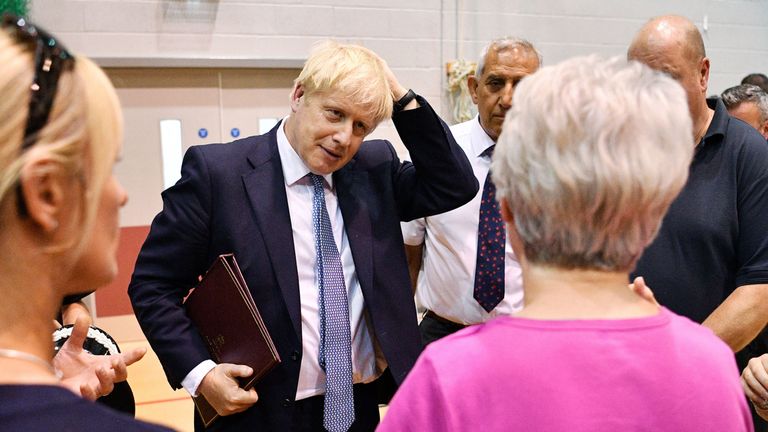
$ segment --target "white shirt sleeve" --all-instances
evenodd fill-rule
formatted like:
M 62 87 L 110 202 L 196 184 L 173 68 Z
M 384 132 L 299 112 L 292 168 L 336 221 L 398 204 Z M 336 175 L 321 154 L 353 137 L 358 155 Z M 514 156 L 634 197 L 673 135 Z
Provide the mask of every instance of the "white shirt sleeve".
M 417 246 L 423 244 L 426 230 L 426 218 L 421 218 L 408 222 L 401 222 L 401 228 L 404 241 L 405 244 L 411 246 Z
M 198 395 L 197 390 L 204 377 L 217 365 L 213 360 L 205 360 L 192 369 L 182 381 L 183 388 L 193 397 Z

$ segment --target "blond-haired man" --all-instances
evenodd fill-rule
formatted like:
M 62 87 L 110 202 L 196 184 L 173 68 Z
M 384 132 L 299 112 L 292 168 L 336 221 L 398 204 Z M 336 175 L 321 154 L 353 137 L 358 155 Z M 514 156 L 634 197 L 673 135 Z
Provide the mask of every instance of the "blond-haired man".
M 139 257 L 129 290 L 137 317 L 164 367 L 172 387 L 203 394 L 224 417 L 217 421 L 222 430 L 372 430 L 378 422 L 377 386 L 389 380 L 400 384 L 420 352 L 420 343 L 398 222 L 448 210 L 467 202 L 478 189 L 469 164 L 446 127 L 424 99 L 403 88 L 382 59 L 363 47 L 327 42 L 316 47 L 295 82 L 290 98 L 290 114 L 269 133 L 227 144 L 194 147 L 186 154 L 180 181 L 163 194 L 164 208 L 155 220 Z M 238 389 L 233 378 L 250 375 L 251 369 L 241 365 L 213 364 L 179 302 L 217 255 L 233 251 L 283 362 L 249 392 Z M 389 141 L 362 141 L 382 121 L 391 116 L 414 162 L 400 163 Z

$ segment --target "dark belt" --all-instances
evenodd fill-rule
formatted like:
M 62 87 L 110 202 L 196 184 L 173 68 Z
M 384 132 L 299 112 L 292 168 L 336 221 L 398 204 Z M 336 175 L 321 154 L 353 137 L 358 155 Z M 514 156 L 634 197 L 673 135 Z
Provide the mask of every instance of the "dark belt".
M 427 310 L 424 317 L 428 317 L 443 324 L 453 326 L 457 328 L 463 328 L 468 326 L 466 325 L 449 320 L 438 315 L 431 310 Z

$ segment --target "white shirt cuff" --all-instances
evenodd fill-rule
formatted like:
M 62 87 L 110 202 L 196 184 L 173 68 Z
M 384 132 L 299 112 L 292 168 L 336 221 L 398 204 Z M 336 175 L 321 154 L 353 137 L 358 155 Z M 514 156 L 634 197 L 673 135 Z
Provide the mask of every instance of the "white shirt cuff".
M 199 364 L 186 375 L 181 384 L 185 390 L 187 390 L 190 395 L 194 397 L 198 395 L 197 390 L 200 384 L 209 371 L 213 369 L 217 364 L 211 360 L 205 360 Z
M 426 231 L 425 218 L 421 218 L 406 222 L 400 222 L 403 239 L 405 244 L 411 246 L 418 246 L 424 243 L 425 235 Z

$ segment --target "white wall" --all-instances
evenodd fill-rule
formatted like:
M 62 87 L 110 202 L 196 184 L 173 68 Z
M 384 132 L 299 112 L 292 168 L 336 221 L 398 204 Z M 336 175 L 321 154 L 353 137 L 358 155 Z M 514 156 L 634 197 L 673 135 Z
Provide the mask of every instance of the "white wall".
M 447 55 L 473 56 L 489 39 L 506 34 L 524 37 L 532 41 L 542 52 L 545 64 L 553 64 L 573 56 L 597 53 L 604 55 L 624 55 L 627 47 L 638 28 L 652 16 L 672 13 L 685 16 L 697 24 L 703 36 L 708 55 L 712 61 L 712 74 L 710 78 L 710 94 L 719 93 L 730 86 L 738 84 L 745 75 L 752 72 L 768 73 L 768 0 L 631 0 L 613 1 L 591 0 L 548 0 L 540 1 L 500 0 L 494 1 L 461 2 L 458 25 L 453 10 L 445 10 L 444 17 L 446 38 L 444 44 Z M 456 0 L 444 2 L 454 7 Z M 456 48 L 457 37 L 460 42 Z
M 705 16 L 709 24 L 703 34 L 713 66 L 709 92 L 717 93 L 738 82 L 747 73 L 759 71 L 768 74 L 768 0 L 630 0 L 614 1 L 592 0 L 487 0 L 471 1 L 449 0 L 32 0 L 32 18 L 62 38 L 73 49 L 95 58 L 120 59 L 216 59 L 225 67 L 231 61 L 285 59 L 295 61 L 303 60 L 314 40 L 330 37 L 362 43 L 380 53 L 390 64 L 403 82 L 426 96 L 440 108 L 445 63 L 458 57 L 473 59 L 486 40 L 508 34 L 527 38 L 540 48 L 548 65 L 572 56 L 596 52 L 605 55 L 622 55 L 634 32 L 647 18 L 664 13 L 678 13 L 691 19 L 702 28 Z
M 208 0 L 32 0 L 31 18 L 61 38 L 71 50 L 93 57 L 103 65 L 113 66 L 264 67 L 299 68 L 314 41 L 330 37 L 364 44 L 383 56 L 403 83 L 426 97 L 447 120 L 451 115 L 444 92 L 446 63 L 459 58 L 474 60 L 486 41 L 506 34 L 530 39 L 542 52 L 545 64 L 554 64 L 569 57 L 591 53 L 623 55 L 635 31 L 651 16 L 669 13 L 685 15 L 700 26 L 712 64 L 710 95 L 738 83 L 745 74 L 753 72 L 768 73 L 768 0 L 484 0 L 474 1 L 452 0 Z M 213 132 L 207 143 L 230 139 L 223 132 L 236 123 L 243 131 L 249 130 L 248 118 L 285 116 L 291 76 L 260 85 L 252 69 L 228 88 L 219 80 L 208 84 L 195 81 L 196 71 L 188 69 L 125 70 L 116 83 L 126 114 L 125 156 L 116 173 L 132 197 L 124 212 L 124 225 L 146 225 L 160 208 L 162 184 L 157 120 L 161 118 L 183 118 L 186 145 L 199 143 L 194 134 L 199 127 L 206 126 Z M 390 121 L 380 126 L 372 135 L 400 142 Z

